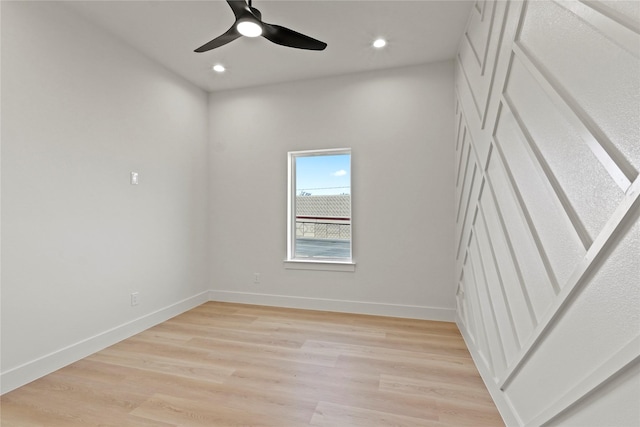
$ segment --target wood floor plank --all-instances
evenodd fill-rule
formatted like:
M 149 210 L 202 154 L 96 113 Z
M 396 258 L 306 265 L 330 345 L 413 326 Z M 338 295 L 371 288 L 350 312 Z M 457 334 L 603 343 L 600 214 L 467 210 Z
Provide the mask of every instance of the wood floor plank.
M 312 418 L 310 425 L 317 427 L 332 427 L 336 426 L 347 427 L 369 427 L 373 425 L 381 427 L 421 427 L 442 426 L 437 420 L 431 420 L 415 418 L 400 414 L 393 414 L 375 410 L 365 409 L 325 402 L 320 402 Z
M 236 369 L 226 367 L 220 367 L 204 362 L 197 362 L 164 357 L 156 355 L 152 355 L 142 358 L 129 352 L 110 349 L 91 356 L 92 360 L 100 361 L 114 365 L 125 366 L 158 373 L 167 373 L 175 376 L 202 379 L 212 382 L 223 384 Z
M 189 341 L 190 347 L 205 349 L 213 353 L 220 354 L 232 352 L 236 352 L 237 357 L 233 358 L 234 363 L 242 362 L 253 363 L 257 355 L 264 360 L 276 360 L 281 362 L 306 363 L 324 366 L 335 366 L 339 354 L 337 351 L 329 349 L 292 349 L 288 347 L 279 347 L 242 342 L 231 342 L 223 340 L 204 338 L 195 338 Z
M 455 369 L 464 370 L 477 375 L 477 370 L 469 354 L 457 356 L 403 349 L 402 347 L 391 348 L 366 345 L 362 345 L 351 343 L 344 343 L 328 342 L 311 339 L 306 341 L 302 348 L 303 351 L 307 350 L 331 352 L 337 353 L 340 356 L 348 356 L 368 358 L 382 361 L 389 360 L 411 363 L 417 363 L 422 366 L 427 365 L 439 365 L 445 369 Z
M 175 321 L 169 321 L 155 327 L 159 331 L 181 333 L 195 337 L 223 339 L 229 341 L 236 342 L 257 343 L 281 347 L 298 348 L 304 344 L 304 337 L 298 336 L 284 332 L 262 331 L 252 327 L 242 327 L 226 325 L 220 325 L 215 322 L 207 325 L 197 325 Z
M 413 360 L 402 360 L 384 359 L 346 355 L 339 357 L 335 368 L 361 370 L 365 370 L 382 374 L 395 375 L 418 378 L 427 381 L 442 382 L 477 388 L 481 390 L 486 390 L 483 381 L 477 372 L 462 370 L 452 367 L 449 369 L 443 368 L 441 364 L 433 364 L 428 362 L 426 358 L 424 363 Z
M 464 401 L 479 405 L 486 405 L 493 408 L 494 403 L 488 395 L 479 390 L 451 383 L 442 383 L 422 379 L 402 377 L 383 374 L 380 380 L 380 390 L 397 393 L 423 396 L 445 401 L 456 402 Z
M 132 427 L 319 426 L 343 427 L 354 426 L 378 427 L 389 426 L 471 426 L 484 427 L 504 425 L 477 371 L 456 325 L 451 323 L 237 304 L 209 302 L 0 397 L 0 426 L 82 427 L 105 426 Z
M 176 425 L 183 426 L 204 427 L 230 425 L 237 422 L 237 425 L 249 425 L 258 421 L 251 416 L 247 416 L 245 412 L 241 410 L 225 407 L 218 407 L 192 399 L 187 399 L 161 394 L 156 394 L 142 405 L 132 412 L 132 414 L 152 421 L 163 422 L 168 421 Z
M 13 425 L 24 427 L 33 425 L 38 426 L 112 426 L 169 427 L 173 424 L 156 424 L 129 414 L 135 407 L 148 399 L 148 395 L 119 387 L 122 393 L 114 393 L 113 385 L 95 382 L 88 379 L 75 378 L 62 374 L 58 371 L 25 387 L 3 396 L 0 423 L 3 427 Z
M 232 413 L 245 411 L 249 408 L 255 408 L 262 413 L 278 412 L 285 408 L 296 408 L 296 411 L 285 412 L 277 418 L 296 418 L 302 417 L 309 418 L 317 402 L 312 400 L 306 400 L 300 396 L 295 394 L 284 395 L 275 393 L 271 390 L 257 387 L 238 386 L 233 384 L 220 384 L 191 378 L 179 377 L 165 373 L 155 373 L 126 367 L 130 381 L 126 386 L 134 389 L 155 391 L 156 394 L 190 401 L 196 405 L 201 405 L 205 408 L 213 407 Z M 140 411 L 135 413 L 141 415 Z
M 321 333 L 334 334 L 352 336 L 372 336 L 378 338 L 384 338 L 387 332 L 381 328 L 353 325 L 344 325 L 333 323 L 327 323 L 315 321 L 308 321 L 295 319 L 270 317 L 261 316 L 257 320 L 253 322 L 253 327 L 285 332 L 300 333 L 313 333 L 314 335 Z

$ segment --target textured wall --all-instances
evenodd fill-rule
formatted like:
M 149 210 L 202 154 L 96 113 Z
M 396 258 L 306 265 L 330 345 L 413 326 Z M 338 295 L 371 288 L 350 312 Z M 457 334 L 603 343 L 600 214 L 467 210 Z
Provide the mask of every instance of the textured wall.
M 640 351 L 640 238 L 639 212 L 640 126 L 640 2 L 533 1 L 529 2 L 478 1 L 459 49 L 456 66 L 456 95 L 457 210 L 456 259 L 458 321 L 484 377 L 507 422 L 513 425 L 639 425 L 640 378 L 637 371 Z

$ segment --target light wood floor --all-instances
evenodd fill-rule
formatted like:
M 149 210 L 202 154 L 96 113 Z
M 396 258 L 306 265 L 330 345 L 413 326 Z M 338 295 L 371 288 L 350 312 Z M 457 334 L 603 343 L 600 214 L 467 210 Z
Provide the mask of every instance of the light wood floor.
M 60 426 L 155 426 L 275 426 L 280 427 L 313 426 L 345 427 L 352 426 L 495 426 L 504 425 L 474 365 L 455 324 L 448 323 L 210 302 L 2 396 L 0 422 L 1 427 Z

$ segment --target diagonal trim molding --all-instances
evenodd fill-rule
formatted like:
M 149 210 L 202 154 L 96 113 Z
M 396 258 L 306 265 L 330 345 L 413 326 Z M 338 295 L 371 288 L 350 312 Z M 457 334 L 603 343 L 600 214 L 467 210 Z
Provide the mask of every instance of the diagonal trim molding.
M 575 405 L 589 396 L 617 376 L 622 374 L 625 370 L 634 364 L 640 362 L 640 354 L 638 354 L 638 348 L 640 348 L 640 337 L 636 337 L 630 342 L 617 352 L 609 359 L 589 374 L 587 377 L 559 399 L 526 424 L 531 427 L 547 425 L 563 414 Z

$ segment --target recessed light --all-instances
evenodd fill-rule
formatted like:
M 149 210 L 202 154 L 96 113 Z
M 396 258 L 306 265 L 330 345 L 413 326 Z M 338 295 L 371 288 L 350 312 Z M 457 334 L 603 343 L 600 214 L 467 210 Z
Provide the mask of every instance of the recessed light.
M 383 47 L 387 44 L 386 40 L 382 38 L 377 38 L 373 43 L 373 47 L 377 48 L 379 49 Z
M 213 66 L 212 69 L 217 72 L 220 73 L 224 72 L 226 70 L 224 66 L 220 64 L 217 64 Z

